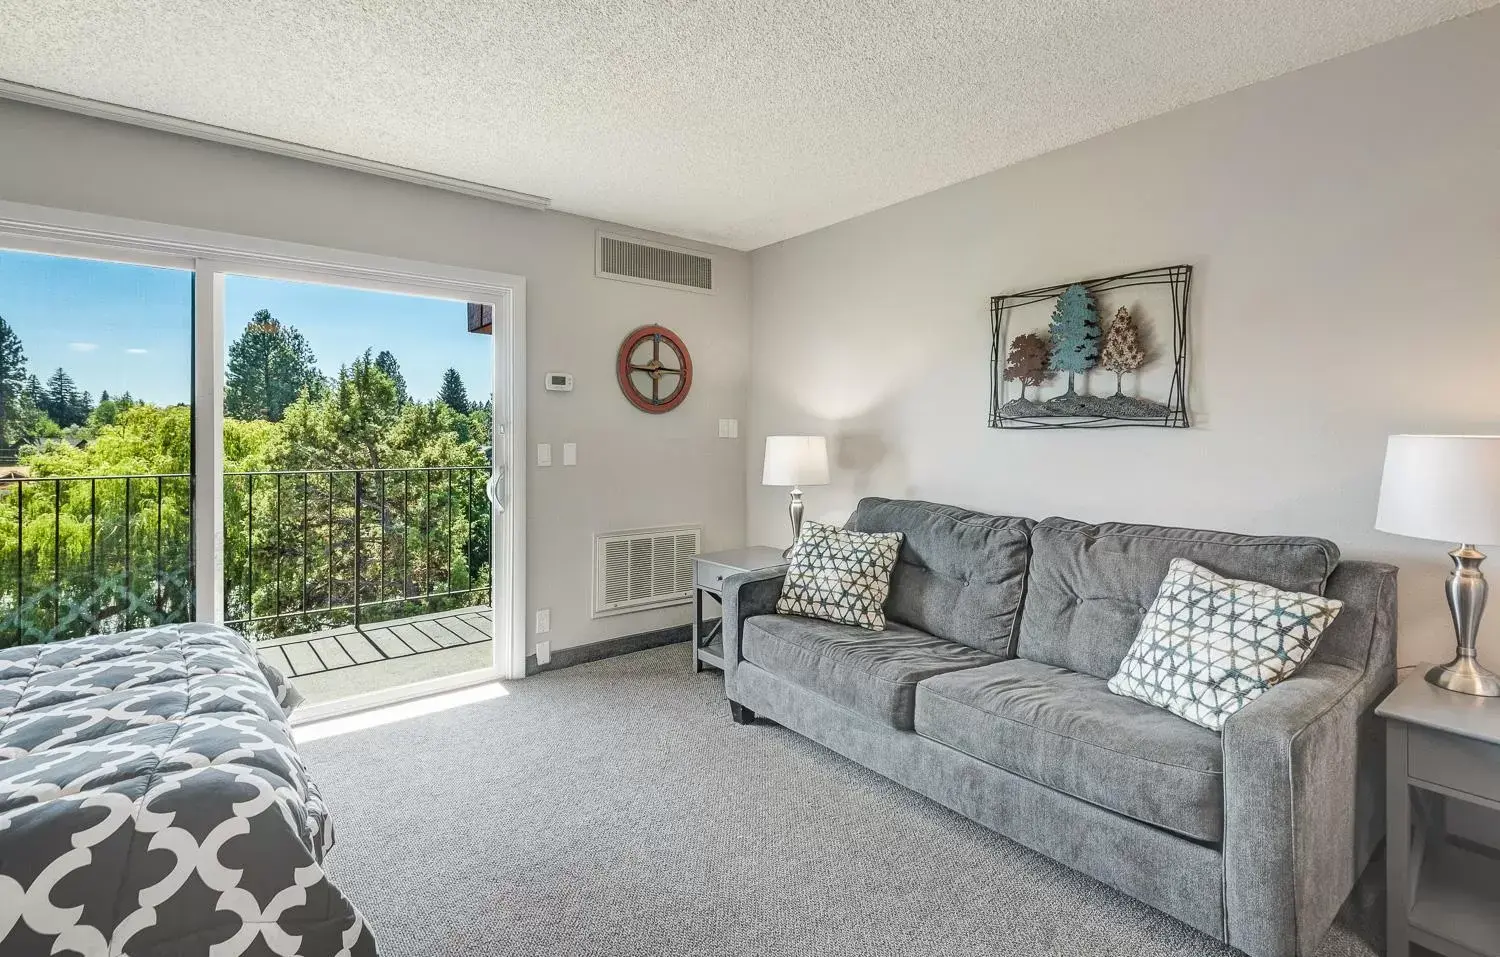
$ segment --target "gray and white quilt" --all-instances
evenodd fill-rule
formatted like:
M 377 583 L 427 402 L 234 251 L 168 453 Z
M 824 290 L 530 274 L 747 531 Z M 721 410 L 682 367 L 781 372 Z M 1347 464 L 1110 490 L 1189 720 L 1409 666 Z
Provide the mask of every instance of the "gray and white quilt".
M 274 671 L 262 668 L 248 640 L 222 627 L 191 623 L 0 651 L 0 954 L 159 957 L 272 955 L 375 957 L 375 941 L 359 912 L 331 883 L 322 865 L 333 838 L 327 811 L 298 754 L 281 704 L 290 690 Z

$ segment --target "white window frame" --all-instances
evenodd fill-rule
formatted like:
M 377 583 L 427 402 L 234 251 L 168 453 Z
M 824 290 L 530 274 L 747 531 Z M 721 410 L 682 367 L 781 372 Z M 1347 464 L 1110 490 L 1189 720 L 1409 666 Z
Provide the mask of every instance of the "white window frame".
M 223 495 L 222 454 L 225 333 L 223 307 L 224 276 L 233 274 L 351 286 L 366 289 L 494 304 L 494 460 L 503 470 L 504 510 L 492 512 L 493 552 L 502 571 L 492 577 L 491 601 L 495 626 L 493 667 L 380 691 L 298 710 L 300 723 L 493 680 L 521 678 L 525 675 L 526 356 L 524 276 L 344 251 L 323 247 L 0 201 L 0 248 L 184 269 L 194 272 L 194 503 L 196 619 L 219 623 L 223 616 Z

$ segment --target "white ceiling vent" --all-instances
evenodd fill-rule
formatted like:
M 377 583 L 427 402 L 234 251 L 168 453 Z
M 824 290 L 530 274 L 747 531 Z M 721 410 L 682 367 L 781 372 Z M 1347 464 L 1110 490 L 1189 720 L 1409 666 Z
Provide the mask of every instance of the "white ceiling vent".
M 691 598 L 693 583 L 693 558 L 700 550 L 701 526 L 674 526 L 596 534 L 594 548 L 594 617 L 683 603 Z
M 713 293 L 713 258 L 696 252 L 601 232 L 597 234 L 596 253 L 596 275 L 601 277 L 703 293 Z

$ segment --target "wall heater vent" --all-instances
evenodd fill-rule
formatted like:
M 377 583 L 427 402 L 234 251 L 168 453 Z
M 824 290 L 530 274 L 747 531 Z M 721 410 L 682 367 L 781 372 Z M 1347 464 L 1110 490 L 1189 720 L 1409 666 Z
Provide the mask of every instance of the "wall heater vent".
M 594 555 L 595 569 L 593 615 L 600 616 L 684 603 L 691 598 L 693 585 L 693 558 L 700 550 L 701 526 L 673 526 L 599 534 L 595 536 Z
M 654 244 L 602 232 L 597 235 L 596 258 L 596 275 L 601 277 L 668 287 L 703 293 L 713 293 L 713 258 L 689 250 Z

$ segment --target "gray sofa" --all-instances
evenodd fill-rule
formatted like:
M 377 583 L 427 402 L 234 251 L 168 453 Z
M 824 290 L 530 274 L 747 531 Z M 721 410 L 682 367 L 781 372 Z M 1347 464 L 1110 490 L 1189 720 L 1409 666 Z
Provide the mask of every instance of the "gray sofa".
M 869 498 L 858 504 L 849 528 L 905 533 L 882 633 L 774 613 L 782 572 L 736 574 L 723 583 L 726 687 L 735 719 L 744 725 L 763 715 L 1049 857 L 1076 868 L 1254 957 L 1310 954 L 1325 933 L 1383 833 L 1382 737 L 1371 708 L 1394 683 L 1396 568 L 1340 558 L 1336 545 L 1316 538 L 1254 536 L 1150 526 L 1000 517 L 930 503 Z M 1173 557 L 1184 557 L 1224 575 L 1337 597 L 1346 605 L 1304 668 L 1229 719 L 1221 735 L 1106 689 Z

